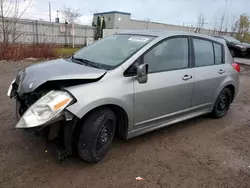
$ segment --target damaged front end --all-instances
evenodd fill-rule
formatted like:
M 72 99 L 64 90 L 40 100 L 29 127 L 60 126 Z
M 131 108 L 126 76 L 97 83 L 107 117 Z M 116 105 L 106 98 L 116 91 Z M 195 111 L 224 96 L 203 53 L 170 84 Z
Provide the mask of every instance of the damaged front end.
M 64 89 L 64 88 L 98 81 L 108 72 L 105 70 L 78 64 L 66 59 L 58 59 L 51 61 L 32 65 L 19 72 L 11 84 L 7 93 L 8 97 L 16 99 L 16 115 L 18 122 L 15 128 L 20 128 L 45 136 L 48 141 L 56 141 L 58 148 L 59 159 L 63 159 L 67 156 L 72 154 L 72 140 L 74 139 L 72 136 L 79 118 L 67 110 L 67 107 L 78 101 L 73 95 Z
M 72 139 L 73 133 L 75 126 L 79 119 L 70 112 L 66 110 L 66 107 L 74 103 L 75 99 L 67 92 L 63 90 L 53 90 L 46 93 L 47 91 L 33 92 L 26 94 L 19 94 L 17 91 L 14 96 L 16 99 L 16 116 L 19 122 L 16 124 L 16 128 L 23 129 L 32 132 L 36 135 L 45 137 L 47 141 L 52 142 L 57 146 L 58 156 L 60 160 L 64 159 L 68 156 L 72 155 Z

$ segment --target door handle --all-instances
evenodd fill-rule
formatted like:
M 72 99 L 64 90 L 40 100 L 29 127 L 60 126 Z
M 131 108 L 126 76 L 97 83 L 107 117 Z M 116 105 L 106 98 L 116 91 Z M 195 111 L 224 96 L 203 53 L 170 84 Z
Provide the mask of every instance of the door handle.
M 183 76 L 182 79 L 186 81 L 193 78 L 191 77 L 193 76 L 187 75 Z
M 221 69 L 217 72 L 220 74 L 226 73 L 225 72 L 225 71 Z

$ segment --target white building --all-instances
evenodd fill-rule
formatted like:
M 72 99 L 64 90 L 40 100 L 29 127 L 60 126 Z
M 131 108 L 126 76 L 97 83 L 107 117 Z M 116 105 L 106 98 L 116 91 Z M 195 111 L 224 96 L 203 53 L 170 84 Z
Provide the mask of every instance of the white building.
M 147 20 L 143 21 L 144 20 L 137 20 L 131 19 L 131 13 L 122 12 L 116 11 L 112 11 L 110 12 L 106 12 L 98 13 L 94 14 L 94 19 L 93 19 L 95 26 L 97 23 L 97 18 L 99 15 L 100 19 L 105 19 L 106 27 L 106 29 L 130 29 L 134 30 L 141 29 L 162 29 L 177 30 L 190 31 L 190 27 L 179 26 L 177 25 L 173 25 L 161 23 L 151 22 Z
M 104 17 L 106 25 L 106 29 L 130 29 L 131 15 L 130 13 L 120 12 L 116 11 L 112 11 L 110 12 L 106 12 L 98 13 L 94 14 L 94 19 L 93 19 L 95 26 L 97 23 L 97 19 L 98 15 L 102 20 Z
M 176 30 L 189 32 L 193 32 L 197 29 L 196 28 L 191 26 L 191 27 L 175 25 L 172 25 L 163 23 L 151 22 L 148 20 L 137 20 L 131 19 L 131 13 L 122 12 L 116 11 L 109 11 L 111 12 L 106 12 L 98 13 L 94 14 L 94 18 L 93 21 L 95 26 L 97 23 L 97 18 L 99 15 L 100 19 L 105 19 L 106 27 L 106 28 L 103 33 L 103 37 L 123 30 L 130 30 L 151 29 L 157 29 Z M 204 34 L 213 35 L 217 35 L 218 33 L 217 31 L 205 29 L 200 29 L 200 33 Z

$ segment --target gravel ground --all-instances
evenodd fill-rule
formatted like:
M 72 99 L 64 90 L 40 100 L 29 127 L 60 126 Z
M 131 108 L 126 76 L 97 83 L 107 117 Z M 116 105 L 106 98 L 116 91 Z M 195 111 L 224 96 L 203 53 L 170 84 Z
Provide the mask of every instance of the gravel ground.
M 0 183 L 0 187 L 6 188 L 13 187 L 42 187 L 46 188 L 51 187 L 76 187 L 80 188 L 89 187 L 95 188 L 114 187 L 118 188 L 143 187 L 153 188 L 182 187 L 198 188 L 203 187 L 220 187 L 245 188 L 250 187 L 250 71 L 250 67 L 242 66 L 242 72 L 240 78 L 241 87 L 237 99 L 232 105 L 228 114 L 222 119 L 212 119 L 208 116 L 204 116 L 197 118 L 166 128 L 126 141 L 116 140 L 111 150 L 103 161 L 95 165 L 86 164 L 77 157 L 67 159 L 65 168 L 57 159 L 53 148 L 49 148 L 48 150 L 44 140 L 22 130 L 16 130 L 13 128 L 15 124 L 14 109 L 14 100 L 9 100 L 6 95 L 7 90 L 10 83 L 16 74 L 17 70 L 32 63 L 21 63 L 1 62 L 0 67 Z M 135 178 L 139 176 L 143 177 L 145 181 L 136 181 Z

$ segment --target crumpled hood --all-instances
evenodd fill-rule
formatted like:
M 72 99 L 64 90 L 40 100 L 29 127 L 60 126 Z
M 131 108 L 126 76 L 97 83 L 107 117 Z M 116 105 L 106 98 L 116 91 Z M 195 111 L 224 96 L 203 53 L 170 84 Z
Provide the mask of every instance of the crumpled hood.
M 49 81 L 75 80 L 92 80 L 97 79 L 103 76 L 106 72 L 106 70 L 100 69 L 95 68 L 82 65 L 69 61 L 62 59 L 58 59 L 56 60 L 49 61 L 42 63 L 36 64 L 26 68 L 21 74 L 25 74 L 23 75 L 19 75 L 19 77 L 22 77 L 18 84 L 19 84 L 18 92 L 21 93 L 26 93 L 34 91 L 37 88 L 41 85 Z

